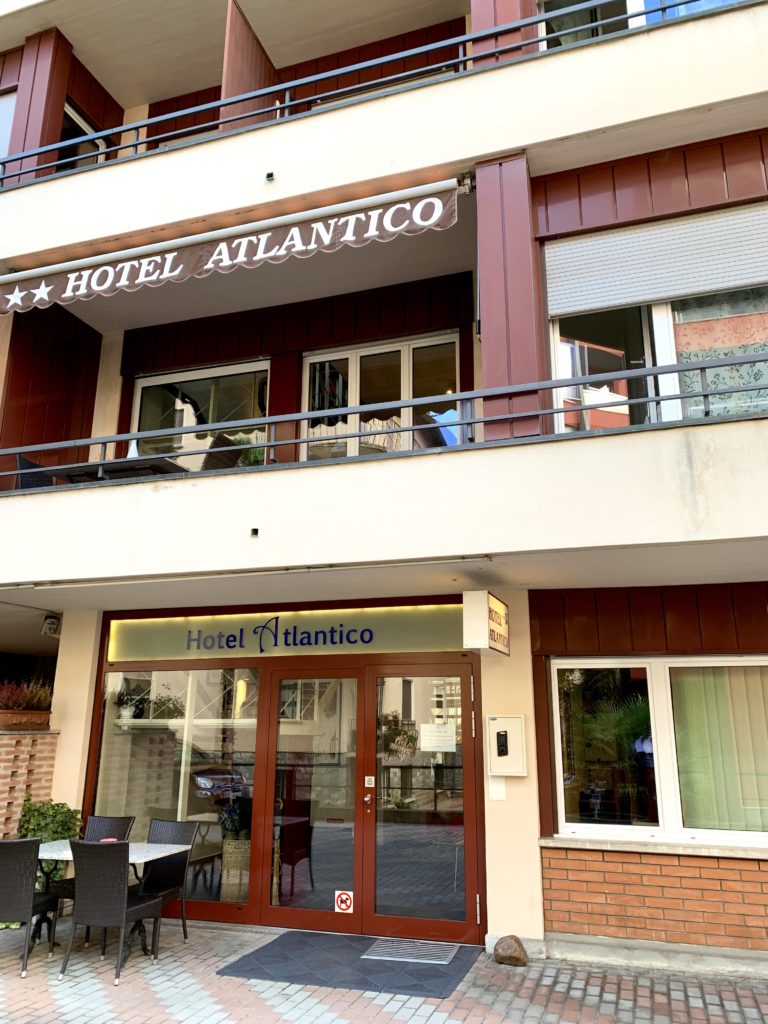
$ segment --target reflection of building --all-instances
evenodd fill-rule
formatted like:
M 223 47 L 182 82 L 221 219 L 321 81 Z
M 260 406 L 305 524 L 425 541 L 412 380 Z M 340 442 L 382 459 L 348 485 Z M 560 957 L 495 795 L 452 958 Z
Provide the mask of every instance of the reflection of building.
M 136 813 L 138 830 L 159 812 L 200 822 L 190 907 L 201 918 L 478 941 L 512 931 L 555 952 L 578 938 L 763 951 L 765 911 L 748 882 L 768 849 L 766 556 L 764 426 L 768 348 L 768 138 L 764 121 L 766 4 L 596 2 L 589 4 L 440 0 L 408 4 L 304 0 L 299 27 L 280 4 L 17 2 L 0 19 L 0 521 L 7 542 L 0 565 L 0 675 L 28 673 L 59 648 L 52 724 L 61 729 L 52 794 L 80 807 Z M 509 605 L 510 654 L 463 649 L 462 593 L 491 590 Z M 493 775 L 506 756 L 486 720 L 525 715 L 527 774 Z M 39 636 L 44 614 L 63 613 L 62 640 Z M 337 889 L 355 897 L 342 925 L 333 900 Z

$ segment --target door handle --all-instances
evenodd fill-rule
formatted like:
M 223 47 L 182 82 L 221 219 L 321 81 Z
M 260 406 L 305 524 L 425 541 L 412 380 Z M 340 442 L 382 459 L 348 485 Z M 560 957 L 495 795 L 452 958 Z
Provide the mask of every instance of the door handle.
M 364 804 L 369 805 L 372 803 L 373 798 L 372 794 L 368 793 L 366 793 L 363 798 L 363 800 Z

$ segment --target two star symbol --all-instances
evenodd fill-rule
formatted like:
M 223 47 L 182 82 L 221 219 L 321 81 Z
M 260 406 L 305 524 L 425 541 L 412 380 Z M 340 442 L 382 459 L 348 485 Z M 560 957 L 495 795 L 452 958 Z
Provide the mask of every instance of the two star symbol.
M 50 292 L 53 290 L 53 286 L 47 286 L 44 279 L 38 288 L 29 290 L 21 290 L 18 285 L 13 292 L 4 296 L 7 302 L 7 309 L 14 307 L 22 308 L 22 299 L 29 291 L 34 296 L 34 300 L 39 302 L 48 301 Z

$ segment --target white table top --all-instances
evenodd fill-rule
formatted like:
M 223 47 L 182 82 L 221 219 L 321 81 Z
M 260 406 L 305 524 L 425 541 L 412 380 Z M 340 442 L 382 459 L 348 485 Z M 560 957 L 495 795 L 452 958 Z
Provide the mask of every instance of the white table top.
M 142 864 L 171 855 L 184 852 L 191 848 L 187 845 L 180 845 L 138 842 L 130 842 L 128 858 L 131 864 Z M 65 839 L 40 844 L 38 859 L 72 862 L 73 858 L 69 840 Z

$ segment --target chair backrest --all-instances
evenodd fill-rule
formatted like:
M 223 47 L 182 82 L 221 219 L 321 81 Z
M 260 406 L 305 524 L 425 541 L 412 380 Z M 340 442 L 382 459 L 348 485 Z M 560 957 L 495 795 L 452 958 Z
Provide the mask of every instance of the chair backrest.
M 106 838 L 113 838 L 117 840 L 127 840 L 135 820 L 134 816 L 123 817 L 103 816 L 91 815 L 86 820 L 83 839 L 88 842 L 97 842 Z
M 31 472 L 18 473 L 17 482 L 17 490 L 50 487 L 54 485 L 54 480 L 52 474 L 43 470 L 39 463 L 30 460 L 20 455 L 16 455 L 17 470 L 27 470 Z M 32 472 L 35 470 L 39 470 L 39 472 Z
M 0 907 L 0 922 L 26 922 L 30 919 L 34 897 L 35 883 L 40 837 L 16 840 L 0 840 Z
M 192 847 L 195 842 L 199 826 L 199 822 L 153 819 L 150 822 L 147 843 L 187 845 L 191 848 L 184 852 L 149 862 L 146 866 L 143 878 L 143 887 L 147 892 L 160 891 L 184 887 Z
M 73 916 L 75 922 L 98 927 L 122 926 L 125 920 L 128 889 L 128 842 L 103 843 L 71 840 L 75 875 L 75 892 Z

